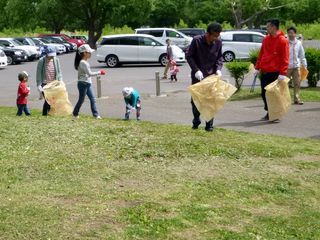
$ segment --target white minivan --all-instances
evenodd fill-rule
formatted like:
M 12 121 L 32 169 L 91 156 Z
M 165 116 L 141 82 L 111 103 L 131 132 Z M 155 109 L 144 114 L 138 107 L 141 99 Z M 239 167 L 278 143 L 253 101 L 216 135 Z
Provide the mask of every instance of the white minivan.
M 114 35 L 104 36 L 97 49 L 97 58 L 98 62 L 105 62 L 108 67 L 112 68 L 117 66 L 122 63 L 159 63 L 162 65 L 166 65 L 167 63 L 166 45 L 155 38 L 153 36 L 141 34 L 123 34 L 121 35 Z M 177 46 L 172 46 L 173 57 L 176 62 L 179 63 L 185 62 L 185 55 L 183 51 Z
M 249 55 L 252 50 L 260 49 L 265 35 L 259 32 L 253 31 L 244 31 L 238 30 L 240 31 L 227 31 L 220 34 L 222 42 L 222 50 L 224 61 L 230 62 L 236 59 L 248 59 Z
M 135 33 L 138 34 L 146 34 L 154 36 L 155 38 L 164 43 L 165 43 L 166 39 L 170 39 L 173 44 L 178 46 L 179 47 L 184 50 L 191 44 L 192 38 L 174 29 L 170 28 L 137 28 L 139 29 L 135 29 Z

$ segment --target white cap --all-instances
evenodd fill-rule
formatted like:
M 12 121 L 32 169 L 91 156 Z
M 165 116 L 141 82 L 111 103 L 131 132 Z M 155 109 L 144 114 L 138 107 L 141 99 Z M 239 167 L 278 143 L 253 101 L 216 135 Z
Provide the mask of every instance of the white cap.
M 125 98 L 129 96 L 131 94 L 133 94 L 131 93 L 135 90 L 131 87 L 125 87 L 124 89 L 123 87 L 122 93 Z
M 81 45 L 78 49 L 79 53 L 89 52 L 90 53 L 94 52 L 95 50 L 91 48 L 88 44 L 85 44 Z

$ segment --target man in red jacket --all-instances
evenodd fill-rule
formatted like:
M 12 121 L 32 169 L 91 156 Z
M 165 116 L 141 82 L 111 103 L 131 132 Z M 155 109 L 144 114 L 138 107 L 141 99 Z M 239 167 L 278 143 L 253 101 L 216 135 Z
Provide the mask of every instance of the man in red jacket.
M 289 62 L 289 52 L 288 41 L 285 37 L 283 32 L 279 31 L 279 20 L 275 19 L 267 21 L 267 29 L 268 35 L 264 39 L 261 47 L 259 56 L 255 67 L 256 71 L 255 75 L 261 73 L 261 95 L 264 102 L 264 108 L 267 112 L 268 108 L 266 98 L 266 92 L 264 88 L 271 83 L 278 79 L 280 81 L 284 80 L 287 73 Z M 268 112 L 265 117 L 261 120 L 269 120 Z
M 17 107 L 18 109 L 17 116 L 21 116 L 23 113 L 23 112 L 28 116 L 30 116 L 31 115 L 27 104 L 27 98 L 30 92 L 30 88 L 27 85 L 29 75 L 28 74 L 26 71 L 24 71 L 20 73 L 19 72 L 18 79 L 20 82 L 18 89 L 17 96 Z

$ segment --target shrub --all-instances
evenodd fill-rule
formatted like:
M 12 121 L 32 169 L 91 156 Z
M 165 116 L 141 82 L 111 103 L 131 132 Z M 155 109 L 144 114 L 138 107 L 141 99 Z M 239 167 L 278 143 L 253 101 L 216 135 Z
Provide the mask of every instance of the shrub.
M 251 63 L 249 62 L 238 62 L 234 61 L 236 62 L 230 62 L 226 64 L 226 67 L 229 71 L 231 75 L 235 80 L 235 84 L 238 91 L 240 90 L 244 79 L 246 73 L 247 74 L 249 72 Z
M 254 65 L 256 65 L 256 62 L 258 58 L 260 51 L 260 49 L 255 49 L 257 50 L 251 50 L 249 54 L 249 61 Z
M 316 87 L 319 80 L 320 74 L 320 49 L 308 48 L 306 50 L 306 56 L 308 67 L 309 72 L 308 79 L 308 83 L 309 87 Z

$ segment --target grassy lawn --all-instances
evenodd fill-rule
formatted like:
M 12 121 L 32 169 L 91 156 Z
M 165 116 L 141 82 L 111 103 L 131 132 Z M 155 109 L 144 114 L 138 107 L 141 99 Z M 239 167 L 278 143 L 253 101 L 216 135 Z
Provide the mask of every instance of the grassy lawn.
M 253 99 L 257 99 L 261 98 L 261 91 L 260 86 L 256 86 L 255 90 L 254 92 L 250 92 L 250 88 L 243 88 L 238 92 L 231 97 L 231 101 L 248 100 Z M 301 88 L 300 96 L 303 101 L 306 102 L 320 102 L 320 87 L 316 87 L 318 88 Z M 293 89 L 291 88 L 290 90 L 292 98 L 293 100 Z
M 208 133 L 202 130 L 192 131 L 189 126 L 164 125 L 133 121 L 127 122 L 105 119 L 98 121 L 86 116 L 79 119 L 65 118 L 41 117 L 36 111 L 32 117 L 14 117 L 16 110 L 12 108 L 0 108 L 0 239 L 173 239 L 320 239 L 320 141 L 243 133 L 221 129 Z

